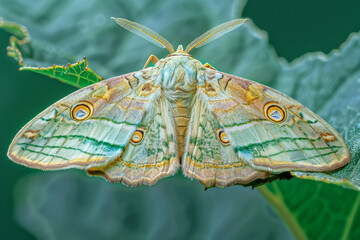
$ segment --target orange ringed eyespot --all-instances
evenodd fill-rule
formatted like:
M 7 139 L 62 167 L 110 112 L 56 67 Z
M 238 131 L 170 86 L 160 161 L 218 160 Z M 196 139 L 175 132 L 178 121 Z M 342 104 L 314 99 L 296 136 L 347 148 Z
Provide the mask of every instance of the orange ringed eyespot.
M 93 107 L 90 103 L 82 101 L 83 102 L 80 102 L 75 106 L 72 108 L 72 112 L 71 115 L 74 120 L 78 121 L 82 121 L 88 118 L 92 115 L 93 111 Z
M 135 144 L 137 144 L 141 142 L 143 138 L 144 133 L 144 129 L 139 128 L 139 129 L 136 130 L 133 134 L 131 138 L 131 142 Z
M 220 142 L 224 145 L 229 145 L 230 142 L 228 136 L 224 131 L 225 130 L 219 129 L 217 129 L 217 135 Z
M 272 103 L 265 104 L 264 111 L 267 118 L 274 122 L 279 123 L 283 122 L 286 118 L 286 112 L 283 107 L 276 103 Z

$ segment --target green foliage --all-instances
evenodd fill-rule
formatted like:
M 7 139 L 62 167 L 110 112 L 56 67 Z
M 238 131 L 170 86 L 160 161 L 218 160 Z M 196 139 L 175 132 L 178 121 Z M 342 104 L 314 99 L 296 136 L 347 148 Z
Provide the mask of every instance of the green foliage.
M 25 70 L 34 72 L 46 75 L 53 78 L 60 80 L 62 82 L 66 83 L 75 87 L 81 88 L 92 84 L 98 82 L 103 79 L 97 75 L 93 70 L 89 69 L 87 58 L 83 58 L 85 59 L 74 64 L 68 64 L 68 67 L 56 65 L 54 65 L 51 67 L 39 68 L 41 67 L 21 67 L 20 70 Z
M 260 191 L 278 211 L 297 239 L 360 239 L 360 232 L 356 227 L 360 222 L 360 193 L 327 182 L 359 190 L 360 186 L 359 162 L 360 158 L 360 68 L 360 34 L 353 34 L 340 49 L 328 55 L 317 53 L 308 54 L 290 64 L 277 57 L 267 41 L 266 35 L 250 23 L 236 31 L 200 49 L 193 50 L 192 55 L 203 62 L 208 62 L 221 71 L 255 80 L 277 89 L 294 98 L 320 115 L 338 130 L 348 144 L 352 155 L 352 161 L 348 166 L 332 173 L 322 174 L 311 174 L 293 173 L 299 176 L 320 181 L 296 179 L 288 181 L 279 181 L 260 187 Z M 77 21 L 69 24 L 68 19 L 77 15 L 76 11 L 65 14 L 65 10 L 74 8 L 73 2 L 64 2 L 63 14 L 56 20 L 68 24 L 58 25 L 55 32 L 51 21 L 41 25 L 27 15 L 19 21 L 28 27 L 33 38 L 31 42 L 32 51 L 28 51 L 23 61 L 26 65 L 43 67 L 53 64 L 63 64 L 67 61 L 74 62 L 86 54 L 94 68 L 102 76 L 110 77 L 140 69 L 148 56 L 153 53 L 159 57 L 168 54 L 129 33 L 123 32 L 108 18 L 118 11 L 119 16 L 136 21 L 155 30 L 170 41 L 177 39 L 178 43 L 185 44 L 212 27 L 228 20 L 233 5 L 228 0 L 218 4 L 218 8 L 227 13 L 214 19 L 216 12 L 210 5 L 204 5 L 199 1 L 190 1 L 193 7 L 181 10 L 175 15 L 162 17 L 169 20 L 159 24 L 161 17 L 157 13 L 164 12 L 167 6 L 161 7 L 160 1 L 146 1 L 138 5 L 126 1 L 120 4 L 108 3 L 99 9 L 91 2 L 87 4 L 87 15 L 97 16 L 97 21 L 84 15 L 76 17 Z M 142 187 L 137 190 L 129 190 L 121 186 L 111 187 L 93 179 L 87 181 L 77 175 L 62 176 L 52 173 L 48 175 L 35 177 L 21 181 L 19 185 L 17 219 L 38 238 L 46 239 L 50 236 L 54 239 L 62 233 L 66 224 L 71 222 L 72 215 L 61 215 L 62 223 L 57 222 L 58 215 L 43 209 L 52 209 L 59 196 L 51 192 L 61 193 L 73 184 L 75 190 L 86 189 L 78 199 L 74 195 L 76 191 L 70 191 L 68 197 L 79 201 L 71 203 L 71 207 L 77 209 L 76 214 L 86 217 L 85 212 L 91 209 L 94 216 L 104 217 L 103 212 L 107 204 L 113 204 L 117 215 L 111 215 L 112 211 L 104 211 L 114 217 L 111 221 L 106 223 L 89 220 L 90 224 L 98 226 L 98 233 L 107 234 L 104 228 L 110 231 L 107 236 L 111 239 L 123 234 L 134 237 L 145 237 L 119 229 L 114 231 L 108 224 L 117 224 L 122 227 L 128 221 L 116 219 L 123 217 L 122 212 L 127 212 L 126 206 L 147 208 L 143 200 L 152 196 L 152 191 L 157 192 L 163 196 L 176 199 L 181 191 L 190 196 L 185 199 L 193 203 L 170 206 L 185 208 L 191 206 L 200 209 L 200 213 L 193 215 L 204 219 L 205 224 L 196 227 L 195 234 L 205 236 L 208 230 L 214 234 L 221 234 L 216 221 L 208 218 L 223 218 L 233 226 L 229 230 L 237 229 L 239 234 L 253 233 L 253 229 L 260 229 L 266 238 L 276 233 L 266 224 L 250 228 L 242 223 L 243 214 L 225 216 L 211 212 L 207 215 L 205 209 L 216 210 L 216 204 L 201 206 L 203 202 L 212 201 L 222 203 L 222 194 L 237 200 L 227 206 L 250 204 L 251 191 L 245 190 L 239 194 L 240 188 L 212 189 L 204 193 L 198 193 L 200 187 L 199 183 L 186 181 L 179 176 L 159 182 L 156 186 L 150 188 Z M 152 220 L 147 214 L 156 216 L 153 227 L 163 231 L 165 225 L 160 211 L 137 212 L 137 217 Z M 77 207 L 81 206 L 81 198 L 92 199 L 96 196 L 92 193 L 93 189 L 109 197 L 99 197 L 91 202 L 79 213 Z M 39 11 L 45 12 L 48 17 L 55 13 L 55 8 L 39 6 Z M 78 229 L 74 229 L 66 233 L 67 238 L 80 237 Z M 153 200 L 155 208 L 162 208 L 157 203 L 165 200 L 159 196 Z M 231 18 L 240 17 L 242 2 L 235 6 L 239 9 Z M 178 222 L 180 230 L 179 235 L 190 229 Z M 68 79 L 67 70 L 59 73 L 66 83 Z M 97 81 L 101 79 L 92 71 L 91 81 Z M 55 77 L 50 68 L 39 70 Z M 172 2 L 170 8 L 179 8 L 180 3 Z M 252 210 L 267 216 L 262 208 Z M 85 65 L 84 60 L 78 67 L 84 67 L 78 72 L 83 72 Z M 62 206 L 63 211 L 70 212 L 71 208 Z M 46 226 L 46 232 L 39 231 L 40 226 Z M 230 211 L 225 206 L 216 211 Z M 75 223 L 80 225 L 83 218 L 79 217 Z M 199 24 L 187 24 L 189 19 Z M 80 37 L 85 30 L 87 38 Z M 157 12 L 150 12 L 158 5 Z M 115 204 L 112 199 L 118 199 L 119 203 Z M 0 11 L 0 15 L 6 16 L 5 12 Z M 276 240 L 284 236 L 276 235 Z M 252 219 L 256 223 L 260 218 Z

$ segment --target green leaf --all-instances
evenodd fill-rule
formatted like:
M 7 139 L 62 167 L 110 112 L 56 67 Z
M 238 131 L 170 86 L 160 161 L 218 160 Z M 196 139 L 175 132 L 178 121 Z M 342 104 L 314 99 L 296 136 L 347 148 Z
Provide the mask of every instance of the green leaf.
M 81 88 L 95 83 L 104 79 L 99 77 L 95 72 L 88 67 L 88 62 L 86 58 L 85 59 L 74 64 L 68 64 L 68 67 L 56 65 L 54 65 L 51 67 L 42 68 L 38 67 L 21 67 L 20 70 L 30 71 L 46 75 L 52 78 L 55 78 L 67 84 L 69 84 L 75 87 Z
M 160 58 L 166 56 L 167 52 L 156 48 L 139 38 L 118 28 L 108 17 L 113 16 L 123 17 L 140 23 L 155 30 L 170 41 L 185 45 L 200 34 L 221 23 L 240 17 L 242 1 L 235 6 L 229 1 L 218 1 L 204 5 L 202 1 L 186 1 L 188 8 L 183 8 L 184 2 L 143 1 L 140 5 L 130 1 L 100 5 L 85 2 L 86 14 L 81 12 L 73 0 L 62 4 L 62 8 L 56 7 L 55 1 L 47 1 L 54 4 L 37 4 L 37 11 L 43 18 L 36 18 L 25 14 L 21 17 L 10 8 L 0 9 L 0 14 L 12 21 L 18 21 L 28 27 L 33 36 L 32 45 L 33 53 L 24 58 L 25 63 L 35 66 L 46 66 L 76 61 L 86 55 L 94 68 L 102 76 L 109 77 L 141 69 L 148 56 L 153 53 Z M 265 33 L 259 30 L 252 24 L 248 24 L 236 31 L 202 48 L 193 50 L 192 55 L 203 62 L 208 62 L 219 70 L 258 81 L 275 88 L 291 96 L 319 114 L 339 131 L 349 145 L 353 161 L 346 167 L 332 174 L 304 176 L 318 178 L 359 189 L 359 175 L 357 166 L 360 158 L 359 143 L 359 68 L 359 34 L 353 34 L 340 50 L 327 55 L 319 53 L 308 54 L 292 63 L 288 63 L 277 56 L 269 45 Z M 135 216 L 151 224 L 152 218 L 148 216 L 150 207 L 140 201 L 148 196 L 131 194 L 121 186 L 110 186 L 95 179 L 87 180 L 80 177 L 78 189 L 90 189 L 80 193 L 82 198 L 73 200 L 69 205 L 56 205 L 57 200 L 63 195 L 75 197 L 76 191 L 65 194 L 72 189 L 74 179 L 71 174 L 67 175 L 52 173 L 27 179 L 19 183 L 17 217 L 24 227 L 39 237 L 41 233 L 42 226 L 54 236 L 59 236 L 66 227 L 68 237 L 79 236 L 79 229 L 65 224 L 72 221 L 71 209 L 78 209 L 82 214 L 90 209 L 101 214 L 105 207 L 114 204 L 113 199 L 117 199 L 116 212 L 106 211 L 107 215 L 101 215 L 101 219 L 108 217 L 108 222 L 96 222 L 98 229 L 106 229 L 114 234 L 116 228 L 109 227 L 118 217 Z M 358 239 L 360 233 L 356 227 L 359 223 L 360 215 L 358 207 L 359 196 L 358 192 L 320 181 L 293 179 L 289 181 L 278 181 L 258 188 L 276 209 L 298 239 Z M 145 190 L 161 193 L 152 201 L 157 203 L 172 198 L 172 204 L 167 204 L 164 211 L 174 213 L 179 232 L 191 231 L 183 225 L 191 219 L 198 219 L 191 225 L 198 226 L 198 236 L 223 236 L 225 231 L 215 230 L 225 226 L 237 236 L 243 236 L 255 229 L 268 233 L 267 238 L 280 239 L 279 235 L 272 237 L 269 222 L 259 225 L 260 217 L 251 219 L 253 224 L 242 224 L 244 218 L 254 212 L 262 216 L 267 214 L 258 206 L 265 206 L 259 201 L 243 201 L 244 197 L 255 192 L 242 188 L 214 189 L 208 190 L 202 199 L 198 197 L 199 183 L 189 182 L 178 176 L 176 185 L 171 178 L 158 182 L 165 190 L 159 191 L 157 186 L 128 191 L 141 192 Z M 152 227 L 166 232 L 166 224 L 157 221 Z M 178 212 L 176 205 L 193 213 L 185 216 Z M 194 209 L 204 209 L 203 203 L 208 201 L 220 204 L 206 205 L 206 210 L 195 213 Z M 205 215 L 210 210 L 225 212 L 226 215 Z M 18 0 L 16 5 L 27 10 L 27 2 Z M 95 189 L 102 196 L 94 195 L 92 185 L 95 181 L 100 187 Z M 233 213 L 231 209 L 243 204 L 249 206 Z M 76 226 L 81 226 L 81 220 L 86 219 L 84 215 L 74 214 L 79 217 Z M 226 196 L 222 198 L 211 198 L 210 195 L 222 196 L 225 192 Z M 186 198 L 188 205 L 182 205 L 181 198 Z M 179 187 L 180 182 L 185 182 L 186 188 Z M 133 230 L 122 235 L 133 234 L 137 230 Z M 122 204 L 133 207 L 117 208 Z M 125 225 L 127 221 L 123 221 L 116 227 Z M 177 9 L 176 14 L 168 9 Z M 101 188 L 107 188 L 107 191 L 101 192 Z M 209 222 L 209 218 L 217 220 Z M 222 204 L 225 198 L 228 202 Z M 135 209 L 143 210 L 138 213 Z M 233 9 L 240 9 L 234 13 Z

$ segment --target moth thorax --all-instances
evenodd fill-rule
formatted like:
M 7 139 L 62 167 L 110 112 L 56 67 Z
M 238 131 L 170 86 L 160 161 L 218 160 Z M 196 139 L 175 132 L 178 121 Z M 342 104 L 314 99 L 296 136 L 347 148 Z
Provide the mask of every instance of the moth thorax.
M 164 65 L 162 69 L 162 83 L 161 83 L 163 90 L 168 92 L 174 96 L 172 97 L 181 98 L 188 98 L 193 95 L 194 91 L 196 91 L 197 81 L 196 75 L 198 70 L 196 64 L 187 57 L 172 57 L 166 60 Z M 171 93 L 172 91 L 176 91 L 176 93 Z
M 184 149 L 184 140 L 185 136 L 188 126 L 190 118 L 190 110 L 188 104 L 182 99 L 178 99 L 176 102 L 175 107 L 173 110 L 173 114 L 175 122 L 177 146 L 179 159 L 182 157 Z

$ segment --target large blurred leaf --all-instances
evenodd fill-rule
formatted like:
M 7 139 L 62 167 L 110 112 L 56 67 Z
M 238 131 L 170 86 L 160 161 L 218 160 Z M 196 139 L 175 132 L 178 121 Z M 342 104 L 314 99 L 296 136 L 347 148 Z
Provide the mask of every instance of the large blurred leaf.
M 107 184 L 102 180 L 94 178 L 87 178 L 83 175 L 71 173 L 51 173 L 25 178 L 19 182 L 16 195 L 18 203 L 16 214 L 17 220 L 39 239 L 51 240 L 56 239 L 166 239 L 279 239 L 289 240 L 291 236 L 280 220 L 269 208 L 263 198 L 252 189 L 235 187 L 224 189 L 212 189 L 205 192 L 202 184 L 177 176 L 163 180 L 151 187 L 144 186 L 135 188 L 129 188 L 125 186 Z
M 35 12 L 28 11 L 19 15 L 14 9 L 27 9 L 26 1 L 12 1 L 5 10 L 0 12 L 7 20 L 16 21 L 26 25 L 33 37 L 32 45 L 34 50 L 24 61 L 28 65 L 44 66 L 74 62 L 86 55 L 94 68 L 101 76 L 108 77 L 140 69 L 148 56 L 154 52 L 159 58 L 167 53 L 132 35 L 116 27 L 106 16 L 125 17 L 150 27 L 164 36 L 171 42 L 186 44 L 213 26 L 239 16 L 241 12 L 240 4 L 235 6 L 228 1 L 212 1 L 217 4 L 204 4 L 200 1 L 167 2 L 163 1 L 124 2 L 118 3 L 106 2 L 102 5 L 96 5 L 94 0 L 82 4 L 81 12 L 77 11 L 79 2 L 64 1 L 59 5 L 54 1 L 46 1 L 46 4 L 39 4 Z M 338 130 L 349 144 L 353 159 L 352 163 L 357 163 L 359 159 L 359 81 L 359 38 L 357 34 L 338 52 L 326 57 L 320 54 L 307 55 L 290 65 L 277 57 L 269 46 L 265 35 L 251 24 L 192 53 L 195 57 L 204 62 L 209 62 L 219 70 L 252 79 L 276 88 L 302 102 L 306 106 L 318 113 Z M 359 193 L 326 183 L 296 179 L 277 182 L 262 187 L 261 191 L 278 210 L 297 238 L 328 239 L 353 239 L 360 233 L 355 227 L 360 222 L 360 214 L 357 208 L 359 201 Z M 65 184 L 52 188 L 47 185 L 39 186 L 38 182 L 65 181 L 71 177 L 67 176 L 61 177 L 54 174 L 48 177 L 39 177 L 27 181 L 30 192 L 20 191 L 19 206 L 18 217 L 26 228 L 40 236 L 43 224 L 54 233 L 61 231 L 57 222 L 59 218 L 65 223 L 71 220 L 71 215 L 51 215 L 45 209 L 55 208 L 52 204 L 58 197 L 50 191 L 63 192 L 72 184 Z M 239 219 L 247 214 L 226 216 L 226 221 L 233 225 L 231 230 L 240 229 L 242 233 L 258 227 L 255 219 L 253 225 L 239 225 Z M 350 182 L 358 183 L 358 173 L 354 171 L 352 175 L 346 173 L 357 169 L 351 164 L 345 168 L 333 174 L 333 177 L 347 178 Z M 211 189 L 205 193 L 205 199 L 209 199 L 208 192 L 219 195 L 229 191 L 229 198 L 244 190 L 235 187 L 227 189 Z M 89 209 L 103 210 L 103 206 L 96 205 L 98 201 L 109 201 L 105 196 L 94 202 L 86 202 Z M 235 197 L 222 211 L 226 211 L 239 204 L 244 204 L 243 200 Z M 80 180 L 81 188 L 88 188 L 95 180 Z M 305 177 L 326 177 L 327 182 L 333 180 L 327 175 L 315 175 Z M 82 197 L 89 200 L 94 195 L 83 192 Z M 76 236 L 76 227 L 68 234 L 69 238 Z M 186 191 L 178 190 L 192 196 L 191 184 Z M 166 186 L 166 193 L 178 185 L 170 185 Z M 208 228 L 213 230 L 218 223 L 214 221 Z M 25 204 L 34 199 L 32 208 Z M 106 186 L 114 191 L 120 186 Z M 64 206 L 56 210 L 69 212 Z M 206 216 L 201 213 L 197 217 L 202 220 Z M 158 201 L 166 197 L 165 194 L 158 197 Z M 75 202 L 70 205 L 76 207 L 81 205 Z M 175 14 L 168 9 L 178 9 Z M 269 229 L 262 227 L 262 231 L 269 232 Z M 260 202 L 253 202 L 250 206 L 255 206 Z M 132 213 L 132 209 L 124 209 L 128 213 Z M 134 198 L 140 201 L 143 195 Z M 143 211 L 149 208 L 140 205 Z M 133 191 L 143 191 L 143 187 Z M 201 203 L 192 205 L 201 207 Z M 228 13 L 219 15 L 217 12 Z M 166 185 L 165 181 L 158 183 Z M 119 190 L 123 195 L 125 190 Z M 118 32 L 124 35 L 119 37 Z M 24 221 L 30 217 L 30 221 Z

